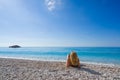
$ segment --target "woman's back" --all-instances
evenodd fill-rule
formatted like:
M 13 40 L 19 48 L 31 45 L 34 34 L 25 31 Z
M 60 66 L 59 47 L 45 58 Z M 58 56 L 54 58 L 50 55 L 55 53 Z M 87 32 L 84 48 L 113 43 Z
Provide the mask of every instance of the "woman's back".
M 73 66 L 77 66 L 79 62 L 79 60 L 77 56 L 76 52 L 72 52 L 70 55 L 70 59 L 71 63 Z
M 71 52 L 68 56 L 66 64 L 67 68 L 69 66 L 80 67 L 80 64 L 79 59 L 76 53 L 77 52 Z

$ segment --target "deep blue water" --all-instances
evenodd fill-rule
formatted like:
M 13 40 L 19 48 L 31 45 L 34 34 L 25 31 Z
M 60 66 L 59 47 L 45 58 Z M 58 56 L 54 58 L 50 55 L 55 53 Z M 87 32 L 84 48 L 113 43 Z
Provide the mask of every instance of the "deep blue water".
M 79 57 L 81 62 L 89 62 L 98 63 L 111 64 L 120 65 L 120 47 L 34 47 L 18 48 L 2 48 L 1 46 L 0 51 L 0 57 L 5 58 L 11 58 L 26 59 L 40 60 L 55 61 L 65 61 L 66 59 L 67 54 L 68 54 L 72 51 L 76 51 Z

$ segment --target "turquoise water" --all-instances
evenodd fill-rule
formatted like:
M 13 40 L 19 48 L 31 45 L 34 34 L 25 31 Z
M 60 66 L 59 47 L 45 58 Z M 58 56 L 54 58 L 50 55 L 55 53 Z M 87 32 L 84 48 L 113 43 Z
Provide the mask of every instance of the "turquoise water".
M 81 62 L 99 63 L 107 64 L 111 64 L 120 65 L 120 47 L 34 47 L 18 48 L 2 48 L 1 46 L 0 51 L 0 57 L 3 58 L 11 58 L 26 59 L 38 60 L 49 61 L 65 61 L 66 59 L 67 54 L 68 54 L 72 51 L 76 51 L 79 57 Z

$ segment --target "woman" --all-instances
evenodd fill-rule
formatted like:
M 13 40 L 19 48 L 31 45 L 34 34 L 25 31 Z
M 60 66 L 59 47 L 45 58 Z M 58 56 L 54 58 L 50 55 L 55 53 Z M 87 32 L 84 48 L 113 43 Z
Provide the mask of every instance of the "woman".
M 67 57 L 66 66 L 69 67 L 69 66 L 76 67 L 80 67 L 80 62 L 76 52 L 74 52 L 72 51 Z

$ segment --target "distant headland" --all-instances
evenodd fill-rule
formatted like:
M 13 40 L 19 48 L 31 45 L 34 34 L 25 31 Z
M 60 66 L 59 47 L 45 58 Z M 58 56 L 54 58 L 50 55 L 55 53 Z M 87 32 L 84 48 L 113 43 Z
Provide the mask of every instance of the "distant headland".
M 11 45 L 13 46 L 9 46 L 9 48 L 21 48 L 21 46 L 17 45 Z

